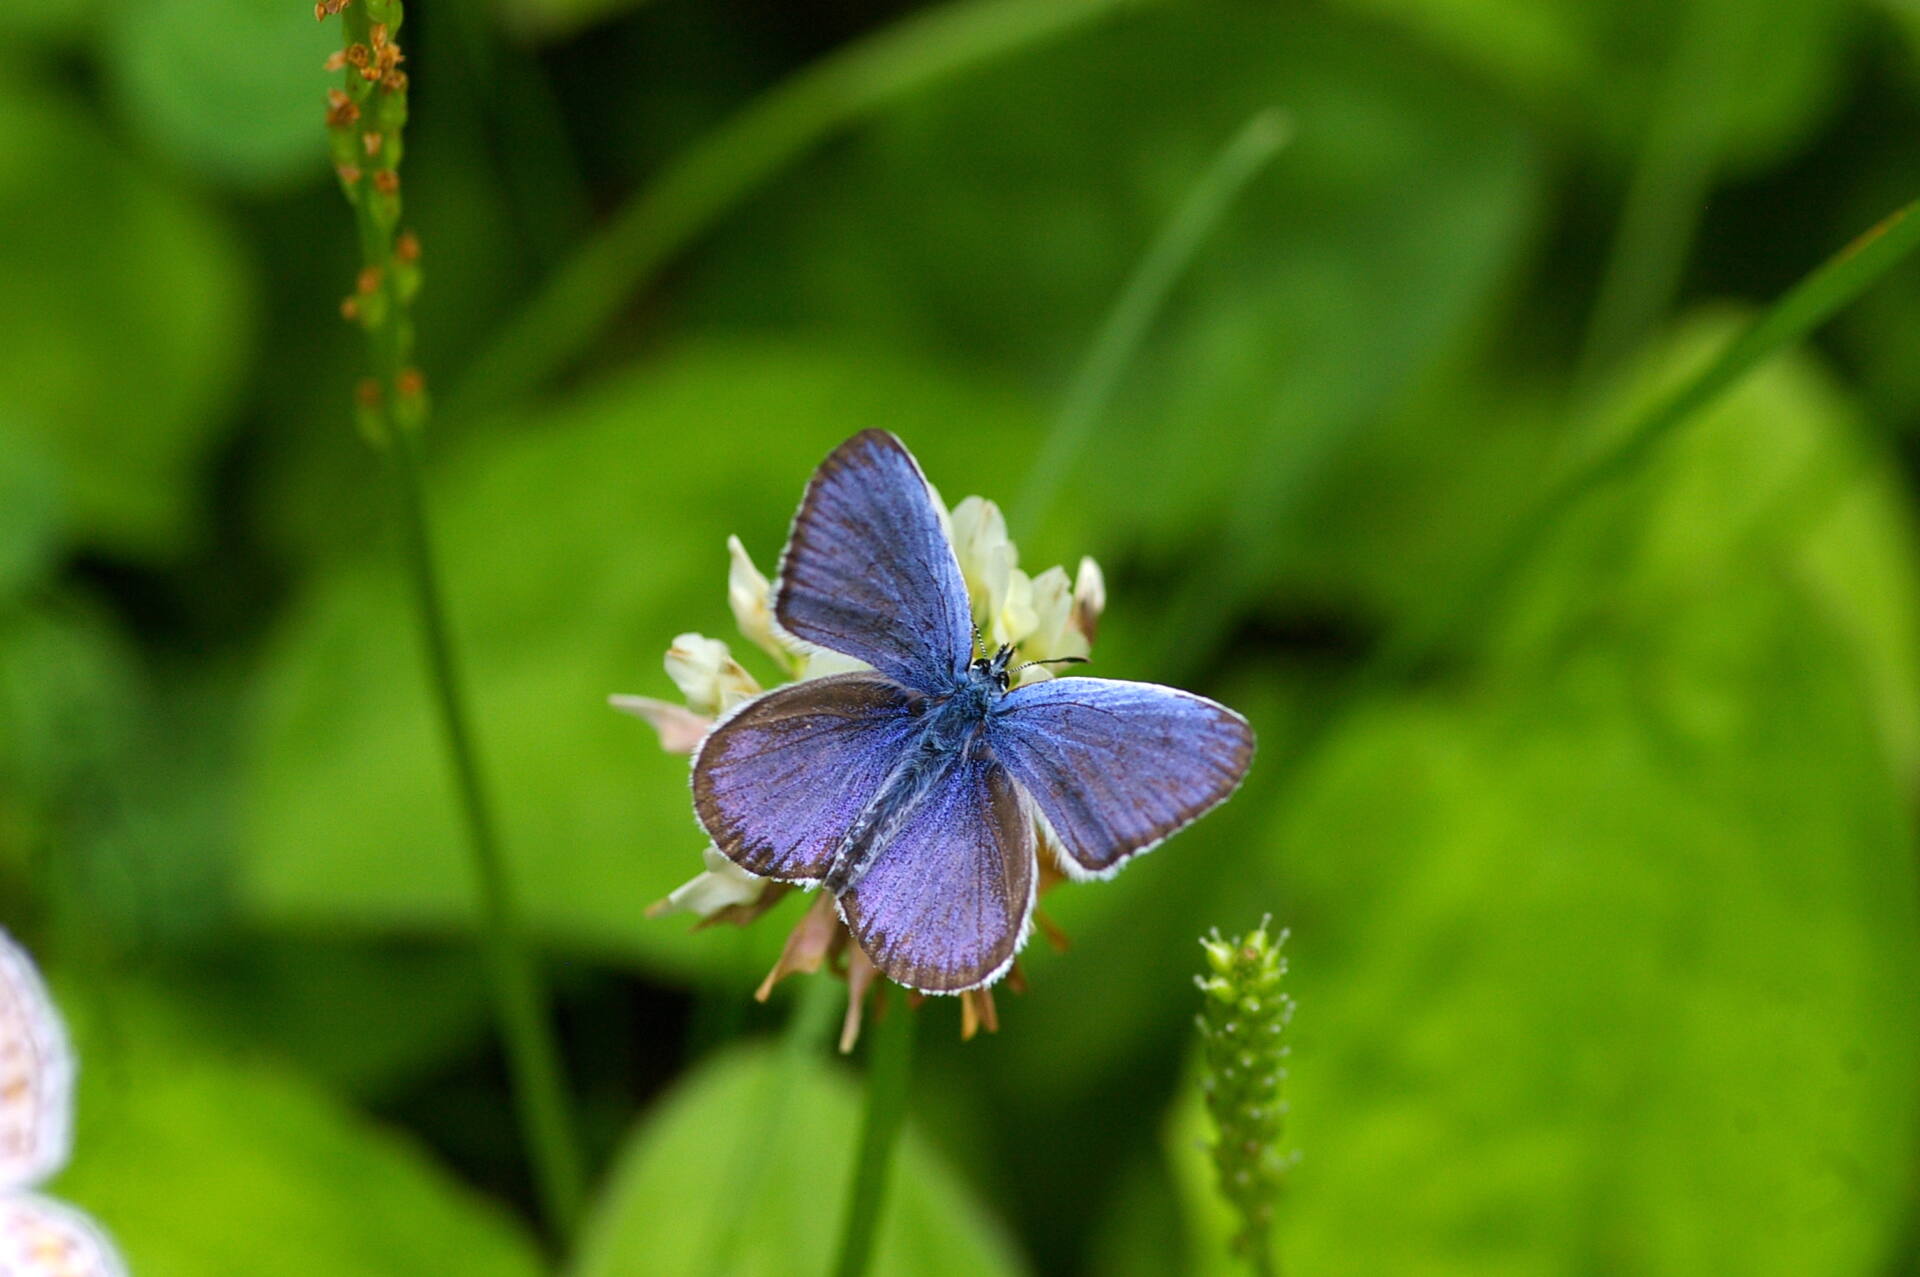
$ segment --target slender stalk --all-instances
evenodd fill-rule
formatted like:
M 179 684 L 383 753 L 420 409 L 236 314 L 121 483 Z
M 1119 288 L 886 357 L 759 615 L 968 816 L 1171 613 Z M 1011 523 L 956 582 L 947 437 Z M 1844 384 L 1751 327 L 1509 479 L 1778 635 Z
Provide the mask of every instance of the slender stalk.
M 396 38 L 403 18 L 400 0 L 322 1 L 316 12 L 342 15 L 346 46 L 334 64 L 344 71 L 343 87 L 330 94 L 328 124 L 336 168 L 354 216 L 363 261 L 355 291 L 342 310 L 364 330 L 373 375 L 360 386 L 357 403 L 359 425 L 385 461 L 405 569 L 435 704 L 472 856 L 479 895 L 481 937 L 512 1077 L 516 1109 L 546 1215 L 559 1236 L 570 1237 L 578 1220 L 584 1191 L 583 1165 L 574 1137 L 544 989 L 531 955 L 493 821 L 468 713 L 464 683 L 445 609 L 421 475 L 419 437 L 427 418 L 423 379 L 410 366 L 412 339 L 410 305 L 419 282 L 417 242 L 399 231 L 401 212 L 399 165 L 407 113 L 407 79 Z
M 1713 176 L 1729 94 L 1726 8 L 1717 0 L 1689 0 L 1681 17 L 1662 92 L 1627 193 L 1586 337 L 1574 388 L 1580 397 L 1661 318 L 1675 296 Z
M 834 1277 L 865 1277 L 874 1252 L 893 1154 L 908 1108 L 911 1068 L 912 1041 L 917 1018 L 898 991 L 883 981 L 876 982 L 876 1023 L 868 1071 L 867 1102 L 859 1150 L 833 1271 Z
M 1468 575 L 1466 587 L 1452 595 L 1439 614 L 1422 624 L 1410 625 L 1378 651 L 1369 677 L 1389 680 L 1404 677 L 1470 625 L 1494 612 L 1505 590 L 1554 527 L 1594 492 L 1629 474 L 1664 441 L 1714 403 L 1766 359 L 1803 338 L 1853 300 L 1920 245 L 1920 201 L 1897 210 L 1813 271 L 1736 337 L 1709 364 L 1583 458 L 1575 460 L 1512 525 L 1493 551 Z
M 1245 187 L 1293 137 L 1290 119 L 1276 107 L 1260 111 L 1239 128 L 1202 175 L 1140 261 L 1107 314 L 1070 387 L 1016 505 L 1016 526 L 1031 530 L 1039 525 L 1111 398 L 1122 373 L 1133 358 L 1176 283 Z
M 421 479 L 417 444 L 410 431 L 398 430 L 386 452 L 407 573 L 435 702 L 465 821 L 481 906 L 481 934 L 512 1078 L 517 1117 L 530 1154 L 543 1207 L 553 1229 L 562 1239 L 573 1236 L 584 1200 L 584 1171 L 576 1143 L 545 989 L 532 958 L 486 794 L 467 711 L 461 675 L 444 609 Z
M 582 355 L 610 319 L 682 247 L 741 199 L 834 130 L 907 95 L 1009 53 L 1065 33 L 1136 0 L 952 0 L 848 45 L 769 90 L 682 153 L 553 273 L 479 356 L 448 407 L 458 417 L 531 393 Z

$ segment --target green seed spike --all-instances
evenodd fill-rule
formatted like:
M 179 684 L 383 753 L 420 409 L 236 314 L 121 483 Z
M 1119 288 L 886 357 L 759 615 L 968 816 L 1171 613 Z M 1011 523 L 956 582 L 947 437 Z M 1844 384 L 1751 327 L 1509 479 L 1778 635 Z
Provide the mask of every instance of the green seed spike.
M 1280 1096 L 1288 1048 L 1281 1042 L 1294 1010 L 1294 1000 L 1280 988 L 1288 966 L 1281 951 L 1288 933 L 1269 934 L 1270 918 L 1263 918 L 1257 930 L 1225 941 L 1217 929 L 1201 941 L 1208 969 L 1195 980 L 1203 995 L 1197 1026 L 1203 1042 L 1202 1091 L 1218 1137 L 1211 1149 L 1221 1195 L 1231 1205 L 1241 1222 L 1232 1244 L 1257 1277 L 1277 1274 L 1271 1238 L 1275 1201 L 1291 1160 L 1279 1147 L 1286 1107 Z

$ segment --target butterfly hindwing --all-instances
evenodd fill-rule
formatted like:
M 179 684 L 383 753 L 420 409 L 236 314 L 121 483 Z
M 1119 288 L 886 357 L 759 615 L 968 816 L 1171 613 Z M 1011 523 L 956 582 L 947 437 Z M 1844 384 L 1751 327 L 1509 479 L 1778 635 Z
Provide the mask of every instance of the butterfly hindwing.
M 868 430 L 846 441 L 823 462 L 810 482 L 793 526 L 774 590 L 774 612 L 781 626 L 802 640 L 861 660 L 909 687 L 935 694 L 947 690 L 971 657 L 972 631 L 970 605 L 959 567 L 917 463 L 898 440 L 884 431 Z
M 709 732 L 696 753 L 692 781 L 697 816 L 722 854 L 753 874 L 791 881 L 821 879 L 839 842 L 909 746 L 917 725 L 915 705 L 919 695 L 877 673 L 864 671 L 823 677 L 778 688 L 743 705 Z
M 1032 798 L 1070 862 L 1062 867 L 1075 876 L 1102 876 L 1115 870 L 1128 857 L 1157 844 L 1229 797 L 1246 773 L 1254 748 L 1253 734 L 1243 717 L 1208 699 L 1159 685 L 1067 676 L 1024 686 L 1009 693 L 990 720 L 988 731 L 993 752 Z
M 994 981 L 1008 969 L 1025 933 L 1036 887 L 1032 819 L 1008 773 L 988 757 L 961 758 L 944 774 L 855 886 L 839 898 L 842 915 L 857 942 L 884 975 L 897 983 L 930 993 L 956 993 Z
M 4 931 L 0 931 L 0 1193 L 16 1191 L 39 1183 L 65 1164 L 69 1150 L 74 1062 L 64 1029 L 39 976 L 28 956 Z

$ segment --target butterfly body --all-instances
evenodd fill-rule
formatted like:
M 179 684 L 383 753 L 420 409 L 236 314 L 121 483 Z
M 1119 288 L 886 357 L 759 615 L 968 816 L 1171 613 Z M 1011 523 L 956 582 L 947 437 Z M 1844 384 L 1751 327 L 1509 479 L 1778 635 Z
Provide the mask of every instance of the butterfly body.
M 986 737 L 993 709 L 1007 691 L 1006 663 L 1011 649 L 1004 649 L 994 658 L 974 661 L 945 695 L 916 697 L 906 689 L 901 690 L 909 699 L 909 712 L 921 716 L 920 734 L 841 841 L 824 876 L 823 885 L 837 896 L 855 887 L 871 863 L 925 799 L 962 762 L 989 749 Z
M 1011 648 L 974 660 L 972 619 L 965 584 L 925 480 L 905 447 L 884 431 L 867 431 L 844 443 L 817 470 L 796 517 L 774 593 L 774 615 L 789 634 L 872 667 L 783 686 L 744 704 L 715 726 L 697 750 L 692 777 L 696 814 L 721 852 L 750 873 L 830 890 L 854 939 L 889 979 L 927 992 L 954 993 L 990 983 L 1005 973 L 1026 936 L 1036 885 L 1040 829 L 1061 869 L 1071 877 L 1105 877 L 1226 799 L 1250 765 L 1254 738 L 1243 718 L 1208 699 L 1157 685 L 1068 676 L 1011 688 Z

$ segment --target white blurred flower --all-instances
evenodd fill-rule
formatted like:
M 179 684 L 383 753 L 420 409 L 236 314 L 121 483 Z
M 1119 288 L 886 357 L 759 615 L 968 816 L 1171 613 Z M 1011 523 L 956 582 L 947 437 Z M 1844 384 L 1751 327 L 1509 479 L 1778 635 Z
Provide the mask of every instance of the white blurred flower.
M 695 713 L 713 717 L 723 713 L 762 691 L 756 680 L 734 660 L 727 643 L 689 631 L 675 638 L 664 659 L 665 669 Z
M 32 1191 L 64 1166 L 68 1158 L 76 1064 L 65 1030 L 30 957 L 0 929 L 0 1274 L 22 1277 L 125 1277 L 124 1265 L 104 1233 L 79 1211 Z

